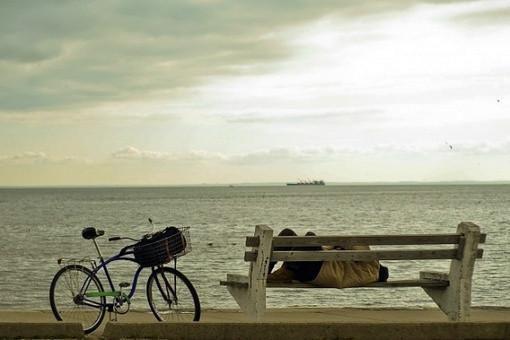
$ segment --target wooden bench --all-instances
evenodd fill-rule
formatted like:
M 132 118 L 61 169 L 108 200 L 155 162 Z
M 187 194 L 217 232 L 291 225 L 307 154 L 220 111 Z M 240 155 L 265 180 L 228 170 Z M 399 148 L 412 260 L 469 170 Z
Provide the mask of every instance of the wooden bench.
M 273 237 L 273 230 L 265 225 L 256 225 L 255 234 L 246 238 L 246 245 L 249 249 L 245 252 L 244 260 L 250 263 L 248 276 L 228 274 L 226 280 L 219 283 L 226 286 L 240 307 L 251 319 L 261 320 L 266 308 L 266 288 L 322 288 L 313 285 L 295 281 L 287 283 L 281 282 L 277 283 L 267 282 L 269 261 L 370 261 L 375 259 L 382 260 L 424 260 L 447 259 L 451 260 L 449 273 L 431 272 L 420 272 L 419 278 L 415 279 L 372 283 L 363 287 L 378 288 L 421 287 L 435 302 L 450 320 L 459 321 L 468 320 L 470 313 L 472 277 L 475 260 L 482 257 L 484 251 L 478 248 L 479 243 L 485 243 L 486 235 L 480 233 L 480 228 L 472 222 L 463 222 L 458 225 L 456 233 L 448 234 L 379 235 L 335 236 Z M 354 245 L 382 246 L 411 245 L 423 246 L 403 249 L 350 250 L 273 251 L 273 248 L 282 246 L 297 247 L 337 246 L 348 248 Z M 454 245 L 448 248 L 440 247 L 436 245 Z

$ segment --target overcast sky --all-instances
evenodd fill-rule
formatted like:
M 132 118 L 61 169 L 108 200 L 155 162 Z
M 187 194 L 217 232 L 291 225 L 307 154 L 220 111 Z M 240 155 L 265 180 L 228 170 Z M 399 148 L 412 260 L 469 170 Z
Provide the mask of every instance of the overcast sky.
M 282 182 L 311 178 L 334 182 L 411 181 L 485 181 L 510 180 L 510 2 L 495 0 L 472 1 L 336 0 L 242 1 L 238 0 L 152 1 L 0 1 L 0 186 L 39 185 L 167 185 L 211 183 Z

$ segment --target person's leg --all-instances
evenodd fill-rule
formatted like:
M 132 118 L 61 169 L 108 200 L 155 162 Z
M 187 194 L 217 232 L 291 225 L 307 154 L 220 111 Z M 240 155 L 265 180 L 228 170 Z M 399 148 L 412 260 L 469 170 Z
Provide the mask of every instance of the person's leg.
M 297 235 L 292 229 L 286 228 L 285 228 L 277 235 L 280 236 L 297 236 Z M 292 250 L 292 247 L 275 247 L 274 250 L 277 251 L 287 251 Z M 268 273 L 271 273 L 274 268 L 276 264 L 276 262 L 270 262 L 269 265 Z
M 389 276 L 389 272 L 388 268 L 380 264 L 378 280 L 378 282 L 386 282 Z
M 313 281 L 317 276 L 322 266 L 322 261 L 303 261 L 301 262 L 285 262 L 286 268 L 294 273 L 295 277 L 298 281 L 304 282 Z M 308 251 L 319 250 L 323 249 L 319 246 L 314 247 L 297 247 L 293 250 L 301 250 Z M 309 230 L 304 236 L 315 236 L 317 235 Z
M 272 272 L 277 262 L 270 262 L 269 264 L 267 282 L 291 282 L 294 278 L 294 272 L 289 270 L 285 261 L 280 268 L 276 271 Z M 292 230 L 288 228 L 284 228 L 277 236 L 297 236 L 297 234 Z M 294 249 L 291 247 L 275 247 L 274 250 L 277 251 L 288 251 Z

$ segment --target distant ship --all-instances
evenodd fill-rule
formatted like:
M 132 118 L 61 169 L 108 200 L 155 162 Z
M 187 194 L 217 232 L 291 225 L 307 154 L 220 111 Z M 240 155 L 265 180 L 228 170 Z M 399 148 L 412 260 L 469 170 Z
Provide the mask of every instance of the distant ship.
M 301 180 L 295 183 L 289 183 L 285 184 L 288 186 L 301 185 L 325 185 L 325 182 L 322 180 L 307 180 L 305 181 Z

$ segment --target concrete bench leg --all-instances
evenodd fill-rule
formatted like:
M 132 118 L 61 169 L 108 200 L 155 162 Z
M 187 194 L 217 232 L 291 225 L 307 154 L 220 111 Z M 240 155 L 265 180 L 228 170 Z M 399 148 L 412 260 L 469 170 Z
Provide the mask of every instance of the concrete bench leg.
M 451 321 L 466 321 L 470 315 L 471 300 L 472 278 L 474 268 L 474 264 L 477 256 L 478 243 L 480 234 L 480 228 L 475 224 L 468 222 L 463 222 L 458 225 L 457 233 L 464 234 L 458 247 L 458 258 L 451 261 L 449 277 L 450 286 L 443 288 L 423 288 L 428 295 L 434 300 L 439 307 L 447 316 Z
M 243 312 L 248 315 L 252 314 L 250 308 L 251 302 L 249 294 L 250 292 L 249 287 L 229 286 L 227 286 L 228 291 L 232 295 Z
M 252 320 L 259 320 L 263 317 L 266 307 L 266 283 L 270 258 L 272 249 L 272 242 L 273 230 L 265 225 L 257 225 L 254 236 L 259 237 L 258 253 L 256 261 L 250 263 L 249 273 L 248 277 L 232 274 L 227 274 L 227 288 L 238 304 L 243 312 Z

